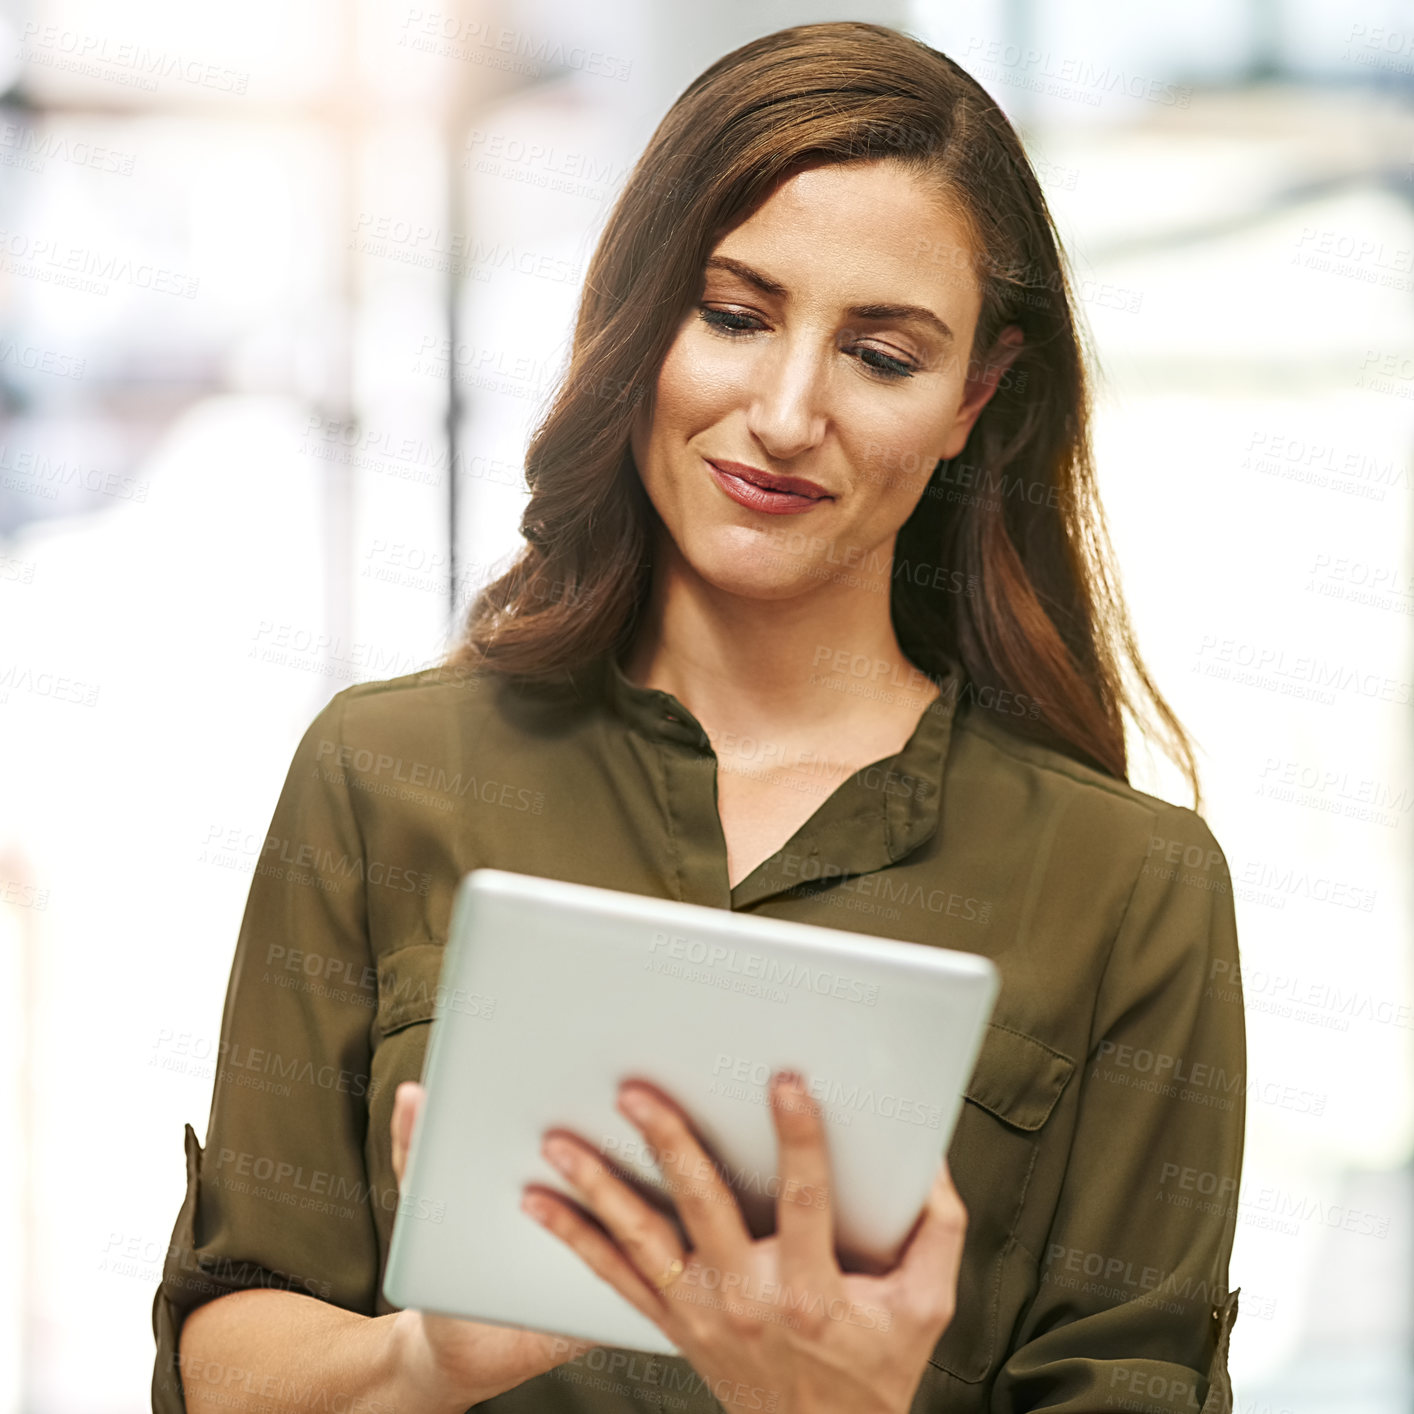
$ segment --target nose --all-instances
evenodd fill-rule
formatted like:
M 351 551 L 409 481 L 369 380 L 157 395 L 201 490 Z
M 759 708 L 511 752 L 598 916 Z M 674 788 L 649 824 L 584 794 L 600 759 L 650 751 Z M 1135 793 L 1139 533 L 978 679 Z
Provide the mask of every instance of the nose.
M 771 457 L 785 461 L 817 445 L 824 436 L 826 421 L 824 406 L 827 355 L 810 347 L 805 340 L 781 339 L 771 342 L 752 363 L 746 425 Z

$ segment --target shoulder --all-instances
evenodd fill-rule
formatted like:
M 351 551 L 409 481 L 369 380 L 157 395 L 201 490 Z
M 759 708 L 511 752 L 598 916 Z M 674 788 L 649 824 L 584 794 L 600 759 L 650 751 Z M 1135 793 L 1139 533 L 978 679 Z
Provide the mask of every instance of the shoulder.
M 453 668 L 441 665 L 433 665 L 398 676 L 352 684 L 333 695 L 330 705 L 338 704 L 341 712 L 350 719 L 375 720 L 381 716 L 397 716 L 412 712 L 434 713 L 448 710 L 461 711 L 471 702 L 483 702 L 493 695 L 498 684 L 496 676 L 483 670 Z
M 522 737 L 539 737 L 581 714 L 589 702 L 589 694 L 519 684 L 491 670 L 435 665 L 394 677 L 353 684 L 335 693 L 314 720 L 324 736 L 337 736 L 346 749 L 385 754 L 432 753 L 481 745 L 503 748 Z
M 1164 855 L 1174 863 L 1185 857 L 1191 866 L 1201 853 L 1205 868 L 1227 861 L 1205 818 L 1191 807 L 1172 802 L 1091 767 L 1058 750 L 1008 730 L 995 719 L 964 704 L 954 722 L 955 741 L 950 769 L 978 782 L 979 789 L 1046 807 L 1031 814 L 1052 814 L 1073 829 L 1090 824 L 1104 839 L 1126 838 L 1141 846 L 1142 860 Z
M 420 740 L 430 744 L 451 727 L 464 728 L 468 721 L 486 713 L 495 695 L 495 684 L 482 675 L 434 666 L 394 677 L 351 684 L 334 693 L 309 721 L 300 748 L 324 757 L 332 751 L 385 751 L 400 742 Z

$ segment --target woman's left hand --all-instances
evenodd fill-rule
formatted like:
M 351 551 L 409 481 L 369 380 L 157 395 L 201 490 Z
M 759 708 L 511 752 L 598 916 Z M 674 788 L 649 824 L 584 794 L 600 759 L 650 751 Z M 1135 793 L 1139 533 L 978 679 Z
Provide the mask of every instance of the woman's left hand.
M 705 1379 L 712 1394 L 723 1406 L 774 1410 L 778 1414 L 906 1414 L 937 1341 L 952 1318 L 967 1216 L 943 1161 L 926 1205 L 895 1267 L 879 1277 L 842 1272 L 835 1257 L 827 1150 L 818 1106 L 799 1082 L 772 1085 L 771 1108 L 779 1146 L 776 1232 L 760 1240 L 752 1239 L 735 1197 L 696 1138 L 688 1118 L 672 1100 L 642 1081 L 622 1085 L 618 1105 L 660 1156 L 673 1156 L 664 1176 L 691 1246 L 685 1251 L 678 1227 L 613 1171 L 596 1150 L 565 1130 L 551 1131 L 543 1151 L 553 1163 L 553 1140 L 563 1143 L 568 1161 L 559 1167 L 609 1236 L 552 1189 L 527 1185 L 526 1208 L 664 1332 Z

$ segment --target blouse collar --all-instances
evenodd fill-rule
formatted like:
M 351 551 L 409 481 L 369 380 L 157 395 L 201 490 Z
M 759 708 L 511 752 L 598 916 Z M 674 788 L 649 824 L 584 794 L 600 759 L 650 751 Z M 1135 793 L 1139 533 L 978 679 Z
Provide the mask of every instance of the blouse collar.
M 940 686 L 939 695 L 922 711 L 908 741 L 894 757 L 864 764 L 839 786 L 799 834 L 811 853 L 821 856 L 821 867 L 845 874 L 865 873 L 891 864 L 932 836 L 939 828 L 945 770 L 957 707 L 968 679 L 956 657 L 944 654 L 945 671 L 932 677 Z M 600 661 L 600 682 L 607 704 L 618 717 L 641 736 L 653 742 L 686 747 L 704 755 L 713 755 L 709 737 L 700 723 L 679 699 L 667 691 L 638 685 L 626 676 L 616 654 L 608 653 Z

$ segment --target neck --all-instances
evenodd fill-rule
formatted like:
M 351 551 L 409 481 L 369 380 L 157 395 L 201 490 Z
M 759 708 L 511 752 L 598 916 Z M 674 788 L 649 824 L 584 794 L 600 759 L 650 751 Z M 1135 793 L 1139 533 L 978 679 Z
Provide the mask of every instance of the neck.
M 637 685 L 665 690 L 678 698 L 711 734 L 714 727 L 780 735 L 782 722 L 805 734 L 822 728 L 898 715 L 911 721 L 939 693 L 936 685 L 907 659 L 898 642 L 890 614 L 889 577 L 844 574 L 810 592 L 779 599 L 750 598 L 725 592 L 693 573 L 670 543 L 655 558 L 652 588 L 637 631 L 622 661 L 626 676 Z

